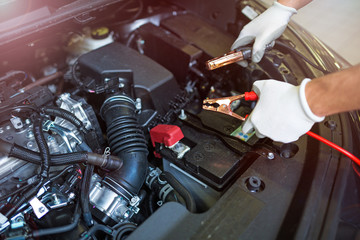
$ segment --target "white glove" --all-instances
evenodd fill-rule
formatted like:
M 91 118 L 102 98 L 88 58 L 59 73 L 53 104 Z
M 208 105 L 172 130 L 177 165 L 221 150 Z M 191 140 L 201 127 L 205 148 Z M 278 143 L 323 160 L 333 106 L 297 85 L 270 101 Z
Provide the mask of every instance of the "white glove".
M 254 19 L 243 28 L 238 37 L 231 47 L 231 51 L 235 49 L 248 44 L 255 40 L 253 47 L 252 56 L 252 62 L 258 63 L 262 58 L 264 54 L 266 46 L 269 44 L 273 46 L 275 42 L 274 42 L 285 30 L 290 19 L 293 14 L 297 13 L 297 10 L 291 7 L 285 6 L 275 1 L 274 4 L 264 12 Z M 246 60 L 238 62 L 241 66 L 246 67 L 248 62 Z
M 255 81 L 253 85 L 253 89 L 259 98 L 255 108 L 245 122 L 242 129 L 244 133 L 248 133 L 251 129 L 255 129 L 256 134 L 259 138 L 265 136 L 277 141 L 285 143 L 296 141 L 301 136 L 311 129 L 314 123 L 322 121 L 325 117 L 318 117 L 312 112 L 306 100 L 305 93 L 305 86 L 311 79 L 304 79 L 299 86 L 294 86 L 288 83 L 278 81 L 270 79 L 272 80 L 267 80 Z

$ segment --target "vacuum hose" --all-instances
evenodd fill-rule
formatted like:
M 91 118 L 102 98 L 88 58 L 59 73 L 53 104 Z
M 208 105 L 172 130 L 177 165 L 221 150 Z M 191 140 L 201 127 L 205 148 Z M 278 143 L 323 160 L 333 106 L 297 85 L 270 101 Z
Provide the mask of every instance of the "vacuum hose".
M 122 160 L 110 155 L 109 156 L 105 156 L 94 153 L 88 152 L 73 152 L 75 153 L 60 154 L 54 155 L 50 155 L 50 166 L 70 165 L 78 163 L 86 163 L 101 167 L 101 168 L 109 170 L 115 170 L 121 168 L 122 164 L 123 164 Z M 7 154 L 10 157 L 14 157 L 32 163 L 40 165 L 42 163 L 42 159 L 39 153 L 30 150 L 17 145 L 9 143 L 0 139 L 0 152 Z
M 123 166 L 119 169 L 106 176 L 103 183 L 112 189 L 121 194 L 129 199 L 133 196 L 138 194 L 145 180 L 148 166 L 147 158 L 148 152 L 146 142 L 143 131 L 139 128 L 135 114 L 135 103 L 131 98 L 126 95 L 116 95 L 108 98 L 101 107 L 101 117 L 105 120 L 107 127 L 107 135 L 112 154 L 116 155 L 123 160 Z

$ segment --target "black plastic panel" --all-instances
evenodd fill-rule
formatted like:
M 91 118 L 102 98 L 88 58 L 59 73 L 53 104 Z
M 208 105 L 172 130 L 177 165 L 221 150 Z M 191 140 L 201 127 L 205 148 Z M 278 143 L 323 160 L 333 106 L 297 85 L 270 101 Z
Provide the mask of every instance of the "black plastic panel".
M 154 108 L 160 113 L 166 112 L 169 108 L 168 103 L 168 99 L 172 99 L 179 92 L 179 88 L 172 74 L 163 67 L 149 58 L 128 47 L 118 43 L 113 43 L 83 55 L 79 59 L 80 72 L 85 76 L 96 79 L 103 78 L 102 74 L 105 72 L 113 72 L 130 70 L 133 74 L 133 79 L 136 91 L 136 97 L 143 98 L 143 103 L 148 103 L 148 100 L 153 103 Z

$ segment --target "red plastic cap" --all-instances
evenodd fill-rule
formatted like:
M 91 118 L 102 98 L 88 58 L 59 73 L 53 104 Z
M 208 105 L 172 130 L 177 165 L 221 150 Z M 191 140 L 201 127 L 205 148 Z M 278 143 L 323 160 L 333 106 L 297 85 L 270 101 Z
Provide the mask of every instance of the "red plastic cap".
M 150 134 L 152 143 L 155 148 L 155 143 L 158 143 L 163 144 L 166 146 L 171 146 L 173 145 L 183 138 L 184 136 L 181 130 L 178 126 L 174 125 L 166 125 L 160 124 L 162 125 L 158 125 L 150 130 Z
M 245 100 L 248 101 L 257 101 L 258 99 L 258 98 L 257 94 L 253 91 L 249 92 L 245 92 Z

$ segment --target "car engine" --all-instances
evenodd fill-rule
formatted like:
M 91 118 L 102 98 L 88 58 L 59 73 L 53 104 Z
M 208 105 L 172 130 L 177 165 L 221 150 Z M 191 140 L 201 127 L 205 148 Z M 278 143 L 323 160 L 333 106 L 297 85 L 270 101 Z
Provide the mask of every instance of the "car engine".
M 296 85 L 305 77 L 316 76 L 323 73 L 290 53 L 289 48 L 305 48 L 287 32 L 259 64 L 251 63 L 246 69 L 234 64 L 212 71 L 207 70 L 204 64 L 207 60 L 227 53 L 236 35 L 248 20 L 245 16 L 237 16 L 232 23 L 228 23 L 228 32 L 221 28 L 222 22 L 216 24 L 193 12 L 167 2 L 122 1 L 97 10 L 96 17 L 84 15 L 81 22 L 50 28 L 30 36 L 21 44 L 4 52 L 1 57 L 0 96 L 0 131 L 1 151 L 0 160 L 1 238 L 14 239 L 126 239 L 143 223 L 165 206 L 180 205 L 190 213 L 201 214 L 211 209 L 258 158 L 271 160 L 277 158 L 290 159 L 302 151 L 302 144 L 280 144 L 267 139 L 259 139 L 252 133 L 244 135 L 240 132 L 242 122 L 229 116 L 202 110 L 203 99 L 237 95 L 249 90 L 255 80 L 273 78 Z M 244 189 L 250 193 L 259 193 L 268 187 L 266 181 L 255 174 L 243 180 Z M 242 116 L 249 114 L 255 105 L 254 101 L 236 101 L 231 106 L 233 111 Z M 87 22 L 86 17 L 96 19 Z

